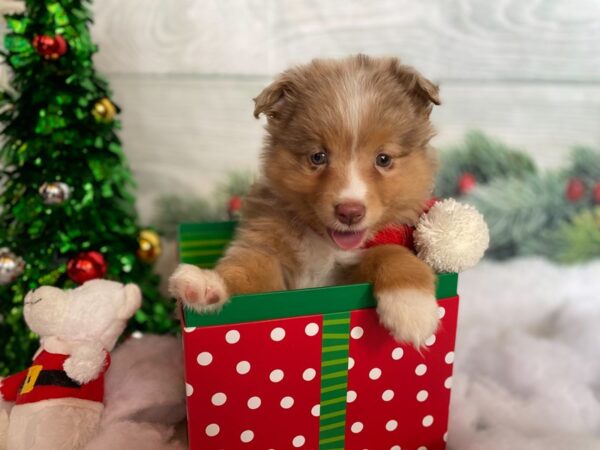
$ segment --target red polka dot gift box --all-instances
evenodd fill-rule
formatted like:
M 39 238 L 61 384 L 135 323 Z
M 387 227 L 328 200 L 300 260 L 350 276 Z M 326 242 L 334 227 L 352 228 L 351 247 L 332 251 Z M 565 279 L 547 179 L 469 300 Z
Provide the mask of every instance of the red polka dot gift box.
M 437 290 L 441 325 L 437 333 L 427 339 L 425 348 L 417 352 L 412 346 L 398 343 L 378 323 L 371 286 L 364 284 L 236 296 L 218 314 L 202 315 L 185 309 L 183 317 L 188 424 L 190 448 L 200 450 L 282 450 L 297 449 L 443 450 L 446 446 L 448 417 L 458 307 L 457 274 L 439 274 Z M 233 234 L 235 225 L 231 223 L 181 225 L 180 230 L 180 254 L 183 262 L 210 268 L 220 256 Z

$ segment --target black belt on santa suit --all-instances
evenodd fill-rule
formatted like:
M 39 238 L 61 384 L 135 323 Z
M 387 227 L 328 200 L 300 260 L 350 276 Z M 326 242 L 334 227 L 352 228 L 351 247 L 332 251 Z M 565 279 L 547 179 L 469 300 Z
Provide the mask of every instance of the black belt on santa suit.
M 70 388 L 79 388 L 82 386 L 80 384 L 68 377 L 65 371 L 61 370 L 42 370 L 38 375 L 34 383 L 35 386 L 54 386 Z

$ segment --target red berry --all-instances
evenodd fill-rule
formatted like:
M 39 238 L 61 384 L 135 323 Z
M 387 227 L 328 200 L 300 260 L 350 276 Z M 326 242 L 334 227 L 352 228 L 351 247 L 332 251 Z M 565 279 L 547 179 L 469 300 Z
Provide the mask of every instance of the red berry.
M 593 198 L 594 204 L 600 204 L 600 181 L 599 181 L 595 183 L 593 190 Z
M 572 202 L 578 201 L 584 196 L 585 192 L 585 186 L 582 180 L 578 178 L 571 178 L 568 183 L 566 189 L 565 194 L 568 200 Z
M 466 194 L 473 190 L 477 185 L 477 179 L 472 173 L 466 172 L 461 175 L 459 179 L 458 185 L 459 193 L 462 194 Z
M 240 196 L 235 196 L 231 198 L 230 199 L 228 205 L 228 211 L 231 213 L 238 212 L 241 208 L 242 204 L 242 200 Z

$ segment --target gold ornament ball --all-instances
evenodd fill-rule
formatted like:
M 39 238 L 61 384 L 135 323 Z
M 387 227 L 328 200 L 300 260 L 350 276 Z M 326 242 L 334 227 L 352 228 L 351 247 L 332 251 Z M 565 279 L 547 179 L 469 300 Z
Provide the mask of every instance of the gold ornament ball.
M 107 98 L 103 98 L 96 102 L 92 110 L 92 114 L 97 121 L 104 123 L 109 123 L 113 121 L 116 115 L 116 106 Z
M 25 263 L 23 259 L 12 252 L 7 248 L 0 248 L 0 285 L 6 285 L 16 280 L 24 271 Z
M 147 263 L 153 263 L 160 256 L 161 252 L 161 241 L 159 235 L 155 231 L 151 230 L 144 230 L 139 233 L 138 242 L 139 246 L 138 248 L 137 255 L 140 260 Z

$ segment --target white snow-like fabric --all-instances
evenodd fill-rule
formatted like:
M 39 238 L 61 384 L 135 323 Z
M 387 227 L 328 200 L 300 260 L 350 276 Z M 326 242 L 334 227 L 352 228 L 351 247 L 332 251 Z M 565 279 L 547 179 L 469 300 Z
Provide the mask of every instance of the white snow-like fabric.
M 89 450 L 103 450 L 107 449 L 122 450 L 183 450 L 187 448 L 185 427 L 179 426 L 185 423 L 185 387 L 183 369 L 183 359 L 180 339 L 169 336 L 146 335 L 138 339 L 133 338 L 126 341 L 113 353 L 111 367 L 107 373 L 105 389 L 105 407 L 101 420 L 99 433 L 84 449 Z
M 479 262 L 489 245 L 489 230 L 483 217 L 473 206 L 460 203 L 452 199 L 447 199 L 434 204 L 429 211 L 421 216 L 414 232 L 414 241 L 418 256 L 435 270 L 439 272 L 461 272 L 470 268 Z
M 460 277 L 459 288 L 461 295 L 449 434 L 449 446 L 453 450 L 599 450 L 600 444 L 600 262 L 579 266 L 557 266 L 541 259 L 521 259 L 503 263 L 485 261 Z

